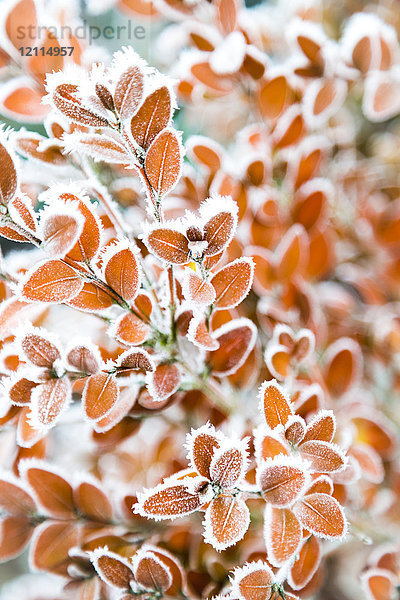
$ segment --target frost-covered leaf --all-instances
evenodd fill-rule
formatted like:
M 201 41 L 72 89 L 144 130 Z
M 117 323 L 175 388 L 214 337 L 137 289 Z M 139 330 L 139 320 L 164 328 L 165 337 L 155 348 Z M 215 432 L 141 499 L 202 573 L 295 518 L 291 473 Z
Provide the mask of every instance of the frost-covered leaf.
M 147 151 L 145 159 L 145 169 L 147 177 L 152 187 L 159 196 L 162 197 L 174 188 L 179 178 L 181 171 L 183 159 L 183 152 L 181 142 L 174 130 L 164 129 L 156 136 Z
M 150 327 L 136 316 L 132 313 L 126 313 L 117 319 L 113 326 L 111 331 L 113 336 L 120 342 L 127 345 L 140 345 L 150 336 Z
M 75 208 L 64 203 L 51 205 L 42 212 L 40 222 L 41 235 L 46 252 L 53 258 L 62 258 L 74 247 L 83 230 L 84 220 L 82 214 Z
M 17 171 L 15 165 L 13 156 L 4 143 L 0 143 L 0 200 L 1 204 L 6 205 L 11 201 L 17 191 L 18 183 Z
M 186 445 L 188 449 L 188 458 L 191 464 L 201 476 L 210 479 L 210 465 L 215 453 L 221 446 L 221 436 L 217 433 L 212 425 L 207 424 L 203 426 L 187 435 L 187 440 Z
M 136 582 L 143 588 L 149 590 L 166 590 L 172 585 L 172 579 L 170 571 L 166 564 L 152 551 L 144 549 L 140 549 L 134 556 L 132 560 L 132 567 Z
M 328 442 L 317 440 L 312 440 L 301 443 L 300 448 L 301 455 L 305 460 L 309 461 L 313 470 L 317 472 L 335 472 L 343 470 L 346 464 L 346 459 L 344 453 L 339 448 Z
M 34 302 L 54 303 L 56 304 L 70 300 L 80 292 L 83 286 L 83 280 L 72 267 L 58 260 L 48 260 L 39 263 L 25 274 L 20 283 L 20 287 L 23 298 L 29 301 Z
M 181 380 L 181 373 L 177 363 L 165 363 L 157 366 L 153 372 L 149 372 L 146 377 L 147 383 L 147 388 L 151 396 L 157 401 L 162 401 L 172 396 L 178 388 Z
M 185 264 L 189 262 L 189 251 L 188 240 L 181 232 L 171 229 L 163 227 L 151 230 L 144 239 L 144 241 L 150 252 L 162 260 L 168 262 L 176 264 Z
M 58 379 L 51 379 L 37 386 L 32 390 L 31 397 L 31 413 L 30 417 L 31 423 L 35 428 L 40 429 L 53 426 L 67 407 L 71 399 L 71 386 L 67 377 L 63 377 Z
M 215 449 L 210 468 L 210 479 L 215 482 L 219 483 L 224 489 L 232 489 L 240 479 L 244 477 L 245 472 L 247 465 L 247 461 L 246 450 L 241 443 L 241 447 L 226 447 L 226 444 L 220 449 Z
M 80 153 L 87 155 L 97 161 L 103 161 L 112 164 L 129 165 L 133 160 L 123 145 L 108 136 L 93 133 L 89 134 L 79 132 L 64 137 L 66 151 Z
M 111 295 L 107 294 L 104 290 L 93 283 L 85 282 L 80 292 L 65 303 L 70 306 L 86 312 L 102 311 L 112 306 L 113 302 Z
M 137 295 L 140 285 L 140 277 L 139 268 L 136 257 L 136 251 L 125 242 L 120 242 L 107 248 L 103 256 L 103 267 L 105 279 L 108 285 L 121 296 L 124 300 L 132 300 Z
M 113 588 L 122 589 L 126 590 L 130 588 L 130 583 L 134 578 L 129 562 L 121 556 L 113 552 L 111 552 L 106 548 L 97 548 L 91 555 L 91 561 L 100 578 Z
M 53 471 L 51 467 L 45 463 L 28 461 L 22 465 L 23 478 L 33 490 L 42 510 L 47 515 L 59 519 L 70 519 L 74 517 L 74 506 L 72 485 L 62 476 Z
M 274 576 L 272 571 L 269 566 L 261 561 L 254 561 L 246 564 L 242 567 L 235 569 L 232 583 L 233 593 L 242 600 L 270 600 L 271 596 L 271 586 L 274 581 Z
M 121 74 L 115 88 L 114 97 L 114 104 L 116 109 L 120 114 L 123 120 L 130 118 L 136 111 L 141 101 L 143 95 L 144 79 L 142 69 L 137 65 L 132 65 Z
M 293 410 L 290 402 L 287 398 L 281 386 L 274 380 L 263 382 L 259 390 L 260 408 L 261 411 L 264 415 L 268 426 L 272 429 L 280 425 L 285 426 L 289 419 L 293 414 Z
M 303 442 L 314 440 L 322 440 L 330 443 L 334 437 L 336 429 L 336 420 L 332 411 L 324 410 L 320 410 L 313 418 L 307 425 L 307 426 Z
M 212 277 L 211 283 L 215 290 L 215 299 L 214 304 L 217 309 L 228 309 L 237 306 L 248 295 L 253 279 L 254 265 L 251 258 L 242 257 L 225 266 Z
M 236 372 L 244 363 L 253 348 L 255 344 L 257 332 L 254 323 L 247 319 L 237 319 L 231 321 L 224 325 L 214 332 L 213 337 L 219 344 L 219 348 L 212 352 L 208 352 L 207 357 L 207 361 L 214 375 L 229 375 Z
M 105 372 L 99 372 L 89 377 L 86 383 L 82 396 L 83 409 L 89 420 L 98 421 L 107 415 L 117 401 L 119 396 L 119 389 L 115 378 L 112 374 Z
M 201 504 L 199 496 L 190 492 L 185 484 L 179 483 L 175 485 L 171 483 L 162 484 L 153 489 L 138 495 L 138 504 L 134 505 L 134 512 L 143 516 L 157 520 L 166 519 L 170 519 L 190 514 L 200 508 Z
M 46 336 L 46 332 L 40 329 L 36 330 L 32 328 L 32 331 L 23 336 L 20 340 L 21 347 L 28 361 L 36 366 L 50 368 L 57 359 L 60 359 L 61 356 L 59 348 Z
M 318 537 L 329 539 L 334 538 L 340 538 L 344 536 L 347 529 L 347 525 L 343 510 L 338 501 L 330 495 L 322 493 L 313 493 L 306 496 L 294 506 L 293 510 L 303 527 Z
M 172 108 L 171 95 L 169 90 L 166 86 L 162 86 L 147 96 L 138 110 L 132 118 L 130 122 L 130 128 L 132 136 L 140 147 L 147 150 L 154 139 L 161 131 L 169 125 L 172 113 Z
M 187 269 L 182 284 L 182 290 L 186 300 L 191 303 L 197 306 L 207 306 L 213 303 L 215 299 L 215 289 L 210 283 L 202 279 L 195 273 L 191 269 Z
M 279 455 L 262 463 L 257 472 L 257 478 L 265 500 L 273 506 L 281 508 L 290 507 L 296 502 L 303 492 L 308 482 L 308 477 L 306 471 L 306 466 L 294 458 L 286 456 Z
M 112 520 L 113 510 L 110 501 L 104 491 L 93 481 L 82 481 L 74 490 L 74 501 L 80 513 L 92 520 L 101 522 L 103 521 L 107 522 Z
M 275 566 L 280 566 L 296 554 L 302 540 L 302 528 L 297 518 L 291 510 L 286 508 L 275 508 L 268 503 L 265 511 L 264 520 L 264 534 L 269 562 Z
M 93 111 L 82 105 L 78 93 L 78 86 L 71 83 L 63 83 L 55 87 L 54 91 L 51 94 L 51 99 L 57 109 L 73 123 L 81 125 L 99 128 L 103 128 L 108 126 L 108 122 L 106 118 L 93 112 Z
M 23 552 L 31 537 L 33 532 L 33 528 L 29 517 L 18 515 L 12 515 L 3 518 L 0 522 L 0 563 L 6 562 L 16 557 Z
M 204 536 L 206 543 L 210 543 L 217 551 L 221 551 L 235 544 L 242 539 L 249 526 L 250 520 L 250 514 L 246 504 L 240 497 L 226 496 L 220 496 L 211 502 L 206 511 L 204 520 L 205 530 Z
M 308 537 L 310 538 L 305 539 L 301 548 L 289 572 L 288 581 L 291 586 L 294 590 L 299 590 L 306 586 L 315 573 L 320 563 L 321 557 L 320 542 L 313 536 Z
M 20 481 L 8 475 L 2 475 L 0 478 L 0 506 L 7 514 L 16 515 L 29 515 L 36 512 L 36 504 L 30 493 Z

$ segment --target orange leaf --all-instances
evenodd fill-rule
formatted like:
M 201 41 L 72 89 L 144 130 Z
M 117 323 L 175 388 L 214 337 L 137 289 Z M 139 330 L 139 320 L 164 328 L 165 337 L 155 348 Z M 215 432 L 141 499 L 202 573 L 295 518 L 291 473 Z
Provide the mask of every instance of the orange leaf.
M 123 247 L 123 243 L 110 247 L 106 252 L 103 265 L 106 283 L 125 300 L 131 300 L 137 295 L 140 284 L 139 270 L 136 257 L 131 248 L 127 247 Z
M 99 372 L 89 377 L 86 384 L 82 395 L 82 399 L 84 411 L 87 417 L 92 420 L 97 421 L 106 416 L 111 410 L 117 401 L 119 396 L 119 390 L 118 385 L 114 376 L 105 372 Z
M 130 126 L 132 136 L 141 148 L 147 150 L 154 139 L 163 129 L 167 127 L 170 121 L 172 112 L 171 100 L 171 96 L 167 87 L 163 86 L 147 96 L 137 112 L 131 119 Z
M 141 101 L 143 94 L 144 80 L 142 71 L 136 64 L 128 68 L 120 77 L 116 85 L 114 96 L 114 101 L 115 107 L 120 114 L 123 120 L 130 118 L 136 111 Z
M 91 312 L 104 310 L 112 306 L 113 300 L 110 295 L 109 295 L 95 284 L 93 283 L 85 282 L 80 292 L 73 298 L 66 302 L 69 306 L 79 309 L 79 310 Z
M 276 567 L 283 565 L 289 559 L 296 554 L 302 540 L 302 528 L 298 520 L 292 511 L 288 509 L 275 508 L 267 504 L 264 520 L 264 532 L 269 562 Z
M 252 283 L 254 267 L 252 259 L 244 257 L 236 260 L 224 267 L 211 278 L 211 283 L 215 290 L 216 296 L 214 303 L 215 307 L 219 309 L 228 309 L 236 306 L 243 301 L 249 292 Z
M 18 182 L 17 173 L 13 159 L 9 152 L 3 144 L 0 144 L 0 200 L 1 204 L 5 205 L 12 200 L 17 190 Z
M 259 469 L 257 477 L 265 500 L 274 506 L 282 508 L 291 506 L 299 497 L 303 491 L 307 481 L 306 475 L 303 467 L 296 466 L 296 461 L 290 457 L 280 455 L 263 463 Z
M 189 261 L 189 248 L 187 238 L 181 233 L 172 229 L 161 228 L 151 231 L 144 240 L 149 250 L 159 258 L 165 261 L 177 264 L 187 264 Z
M 120 317 L 115 323 L 113 329 L 113 334 L 118 341 L 127 345 L 137 345 L 141 344 L 149 337 L 150 329 L 148 325 L 142 321 L 132 313 L 127 313 Z
M 320 543 L 316 537 L 312 536 L 307 539 L 305 539 L 300 551 L 290 570 L 288 580 L 292 588 L 296 590 L 301 589 L 307 585 L 315 573 L 320 563 L 321 557 Z
M 256 339 L 256 329 L 254 325 L 250 320 L 244 319 L 237 319 L 231 321 L 224 325 L 214 332 L 215 339 L 219 344 L 219 348 L 212 352 L 208 352 L 206 359 L 214 375 L 228 375 L 236 372 L 244 363 L 254 346 Z
M 74 269 L 59 260 L 48 260 L 38 264 L 25 274 L 20 284 L 22 294 L 28 301 L 58 304 L 71 299 L 79 293 L 83 286 L 83 281 Z
M 270 428 L 273 429 L 279 425 L 285 426 L 288 421 L 289 417 L 294 413 L 290 402 L 286 397 L 281 386 L 274 380 L 263 382 L 259 390 L 260 408 L 265 417 L 267 423 Z
M 156 400 L 160 401 L 170 397 L 178 389 L 181 379 L 181 374 L 177 365 L 173 363 L 165 363 L 157 366 L 154 372 L 148 373 L 147 380 L 147 388 L 151 396 Z
M 24 478 L 34 491 L 35 495 L 46 515 L 60 519 L 69 519 L 74 518 L 75 512 L 72 487 L 64 477 L 52 471 L 45 464 L 35 463 L 31 464 L 28 462 L 23 467 L 23 474 Z
M 240 497 L 220 496 L 211 502 L 205 513 L 205 533 L 204 535 L 206 543 L 210 543 L 216 550 L 221 551 L 235 544 L 243 538 L 249 526 L 250 520 L 250 514 L 246 504 Z
M 35 333 L 30 333 L 22 337 L 21 346 L 24 353 L 29 362 L 36 366 L 50 368 L 56 360 L 61 357 L 59 349 L 47 339 Z
M 133 570 L 135 579 L 140 586 L 148 590 L 166 590 L 171 586 L 172 582 L 171 574 L 168 568 L 160 559 L 156 554 L 148 550 L 141 549 L 133 556 Z
M 163 129 L 155 138 L 151 144 L 146 154 L 145 161 L 145 170 L 149 181 L 152 187 L 159 196 L 163 196 L 172 190 L 179 178 L 183 161 L 181 144 L 176 134 L 173 130 Z
M 40 570 L 45 570 L 58 575 L 67 576 L 67 568 L 70 561 L 68 553 L 70 549 L 79 543 L 79 529 L 75 523 L 58 521 L 47 521 L 36 528 L 30 549 L 30 561 L 33 568 Z
M 111 504 L 104 492 L 96 485 L 90 482 L 83 481 L 78 485 L 74 491 L 74 500 L 79 511 L 94 521 L 110 521 L 112 518 L 113 512 Z
M 0 562 L 6 562 L 18 556 L 24 549 L 28 543 L 32 535 L 33 529 L 30 518 L 25 516 L 9 516 L 4 518 L 0 522 Z
M 347 526 L 343 510 L 337 500 L 328 494 L 320 493 L 314 493 L 306 496 L 302 500 L 295 505 L 293 510 L 304 528 L 319 537 L 328 539 L 338 537 L 342 537 L 346 532 Z

